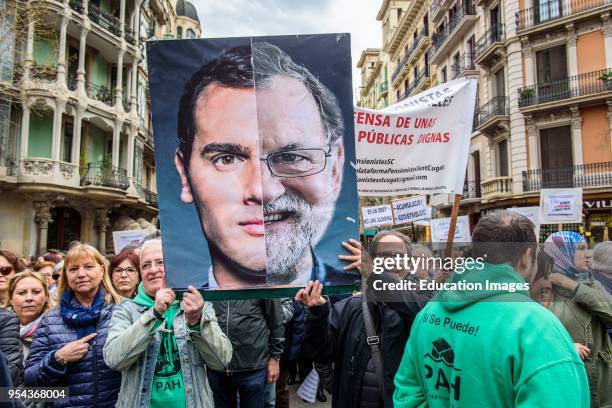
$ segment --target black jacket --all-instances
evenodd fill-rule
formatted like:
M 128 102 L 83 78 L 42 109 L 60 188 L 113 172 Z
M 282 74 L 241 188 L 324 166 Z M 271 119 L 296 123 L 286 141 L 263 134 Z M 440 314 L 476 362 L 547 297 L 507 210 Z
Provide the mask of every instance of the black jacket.
M 280 357 L 283 351 L 284 332 L 283 321 L 283 312 L 280 299 L 253 299 L 249 300 L 227 301 L 212 302 L 214 307 L 219 326 L 231 341 L 233 348 L 233 355 L 228 367 L 228 371 L 247 371 L 265 368 L 268 360 L 272 355 Z
M 20 325 L 17 316 L 11 311 L 0 309 L 0 352 L 3 353 L 7 360 L 11 378 L 13 385 L 17 386 L 22 383 L 23 365 L 23 360 L 22 347 L 20 341 Z
M 332 398 L 332 408 L 359 408 L 363 379 L 370 356 L 370 349 L 366 342 L 367 337 L 363 320 L 361 296 L 353 296 L 330 306 L 330 301 L 316 308 L 309 308 L 306 315 L 304 345 L 307 353 L 315 363 L 334 363 L 334 372 Z M 413 320 L 420 309 L 426 302 L 427 298 L 414 294 L 407 294 L 403 302 L 384 303 L 380 302 L 368 302 L 373 321 L 379 337 L 384 373 L 384 407 L 392 407 L 392 398 L 394 390 L 393 380 L 402 358 Z
M 294 310 L 292 319 L 285 324 L 285 338 L 283 354 L 283 360 L 297 360 L 298 358 L 303 340 L 304 332 L 304 308 L 301 303 L 293 300 L 293 304 Z

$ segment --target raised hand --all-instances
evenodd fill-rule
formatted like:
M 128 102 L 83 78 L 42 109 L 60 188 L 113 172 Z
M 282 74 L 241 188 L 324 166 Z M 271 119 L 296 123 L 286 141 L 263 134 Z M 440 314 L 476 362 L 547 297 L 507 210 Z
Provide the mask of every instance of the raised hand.
M 324 285 L 318 281 L 308 281 L 308 282 L 305 288 L 301 289 L 296 293 L 295 300 L 298 301 L 307 307 L 314 307 L 322 305 L 326 303 L 326 299 L 322 295 Z
M 154 308 L 158 313 L 163 315 L 168 308 L 169 308 L 176 298 L 174 291 L 170 288 L 162 288 L 157 291 L 155 297 L 155 301 Z
M 354 239 L 349 239 L 348 242 L 342 242 L 342 246 L 352 254 L 350 255 L 339 255 L 339 259 L 350 263 L 342 269 L 346 271 L 354 269 L 361 271 L 361 260 L 362 246 L 360 242 Z
M 188 292 L 183 293 L 183 298 L 181 302 L 181 305 L 185 313 L 185 317 L 187 322 L 190 326 L 194 326 L 200 321 L 204 304 L 204 300 L 200 292 L 196 290 L 193 286 L 188 286 Z

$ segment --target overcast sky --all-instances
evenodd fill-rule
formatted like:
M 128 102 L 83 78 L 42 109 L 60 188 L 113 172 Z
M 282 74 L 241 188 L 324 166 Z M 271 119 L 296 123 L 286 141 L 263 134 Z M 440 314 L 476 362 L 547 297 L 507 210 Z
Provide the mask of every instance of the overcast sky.
M 235 36 L 306 34 L 345 32 L 351 33 L 353 68 L 353 87 L 355 93 L 360 84 L 360 74 L 355 66 L 364 48 L 377 48 L 381 46 L 382 38 L 380 22 L 375 19 L 383 0 L 191 0 L 197 10 L 201 23 L 204 38 Z

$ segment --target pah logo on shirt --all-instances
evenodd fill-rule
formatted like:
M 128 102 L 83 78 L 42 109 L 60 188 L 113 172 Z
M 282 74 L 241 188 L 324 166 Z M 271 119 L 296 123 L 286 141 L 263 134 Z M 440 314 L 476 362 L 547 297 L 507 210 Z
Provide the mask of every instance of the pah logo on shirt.
M 450 396 L 451 394 L 454 401 L 459 401 L 460 397 L 461 376 L 456 373 L 462 370 L 454 366 L 455 355 L 451 346 L 444 338 L 440 338 L 432 343 L 433 347 L 431 353 L 427 353 L 423 356 L 425 361 L 430 360 L 434 363 L 424 363 L 426 381 L 427 380 L 434 383 L 434 389 L 437 391 L 444 388 Z

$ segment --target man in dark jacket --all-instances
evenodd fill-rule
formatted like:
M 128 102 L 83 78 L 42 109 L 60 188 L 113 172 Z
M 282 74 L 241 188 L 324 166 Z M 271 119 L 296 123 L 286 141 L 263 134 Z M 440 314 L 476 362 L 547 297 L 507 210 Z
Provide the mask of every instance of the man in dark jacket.
M 427 301 L 427 297 L 413 292 L 403 293 L 401 298 L 390 302 L 368 297 L 367 305 L 378 337 L 369 341 L 379 343 L 382 358 L 383 384 L 379 386 L 374 363 L 368 343 L 363 314 L 361 294 L 338 302 L 331 306 L 329 301 L 321 295 L 323 287 L 318 281 L 308 283 L 305 289 L 300 289 L 295 298 L 308 307 L 305 324 L 305 334 L 303 346 L 315 363 L 334 363 L 334 374 L 332 392 L 332 408 L 364 407 L 371 408 L 392 407 L 392 398 L 394 390 L 393 380 L 401 359 L 414 317 Z M 378 234 L 374 239 L 370 248 L 373 257 L 379 256 L 379 245 L 388 250 L 391 244 L 396 251 L 410 254 L 410 240 L 401 233 L 391 231 Z M 371 275 L 371 268 L 360 268 L 363 282 L 362 290 L 371 286 L 374 279 L 390 282 L 395 282 L 404 276 L 395 277 L 390 274 Z
M 19 338 L 19 331 L 20 327 L 18 318 L 13 312 L 1 309 L 0 310 L 0 352 L 3 353 L 7 360 L 11 378 L 13 385 L 17 386 L 22 383 L 23 363 L 23 359 L 22 350 Z
M 285 339 L 283 352 L 280 363 L 280 372 L 276 387 L 276 408 L 289 408 L 289 395 L 288 382 L 290 365 L 297 362 L 303 339 L 304 331 L 304 309 L 301 303 L 293 300 L 293 313 L 291 317 L 285 324 Z
M 213 302 L 218 323 L 232 343 L 233 349 L 233 356 L 225 373 L 208 369 L 208 379 L 212 390 L 216 408 L 236 407 L 238 393 L 240 398 L 240 406 L 244 408 L 263 408 L 266 383 L 272 383 L 277 380 L 279 373 L 279 363 L 283 350 L 284 333 L 283 322 L 283 311 L 280 299 L 253 299 L 251 300 L 227 301 Z

